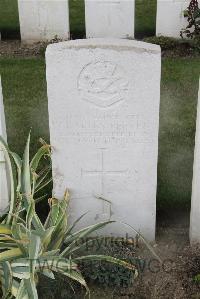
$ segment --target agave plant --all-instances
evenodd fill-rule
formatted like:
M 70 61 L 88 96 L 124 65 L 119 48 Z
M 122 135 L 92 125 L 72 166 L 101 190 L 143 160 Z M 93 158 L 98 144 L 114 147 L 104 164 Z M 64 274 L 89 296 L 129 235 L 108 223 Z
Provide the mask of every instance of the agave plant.
M 38 273 L 54 279 L 55 272 L 59 273 L 78 282 L 85 287 L 89 295 L 89 290 L 85 280 L 78 267 L 79 262 L 87 260 L 102 260 L 117 264 L 128 268 L 134 271 L 137 276 L 137 271 L 134 265 L 129 264 L 124 261 L 109 256 L 101 255 L 94 255 L 80 256 L 79 253 L 83 249 L 86 244 L 78 241 L 85 239 L 93 232 L 107 225 L 113 221 L 102 222 L 75 232 L 75 227 L 77 223 L 85 215 L 82 215 L 73 225 L 68 225 L 67 212 L 69 201 L 69 193 L 67 190 L 62 200 L 58 200 L 54 198 L 49 199 L 49 213 L 44 224 L 36 212 L 35 206 L 43 198 L 38 198 L 37 194 L 52 180 L 48 177 L 51 169 L 51 149 L 49 145 L 44 142 L 31 161 L 29 156 L 30 140 L 30 135 L 29 133 L 22 160 L 17 154 L 10 151 L 4 140 L 0 136 L 0 146 L 3 150 L 9 171 L 10 182 L 10 198 L 9 211 L 2 216 L 0 224 L 0 280 L 4 299 L 10 298 L 25 299 L 38 299 L 37 286 L 39 277 Z M 41 170 L 41 160 L 46 157 L 49 165 Z

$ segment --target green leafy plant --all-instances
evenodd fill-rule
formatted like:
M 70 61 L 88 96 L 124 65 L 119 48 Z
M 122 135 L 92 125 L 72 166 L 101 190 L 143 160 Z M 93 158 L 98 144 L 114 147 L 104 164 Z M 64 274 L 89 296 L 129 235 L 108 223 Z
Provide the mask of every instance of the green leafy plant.
M 87 237 L 92 233 L 114 221 L 108 221 L 99 223 L 74 232 L 77 223 L 82 219 L 83 215 L 72 225 L 68 225 L 68 220 L 67 213 L 69 201 L 69 193 L 67 190 L 62 200 L 54 198 L 49 199 L 49 213 L 45 222 L 42 222 L 36 211 L 36 205 L 42 198 L 37 196 L 38 192 L 44 189 L 51 180 L 49 176 L 51 168 L 51 149 L 49 145 L 44 142 L 31 161 L 29 156 L 30 140 L 30 135 L 29 133 L 22 160 L 17 154 L 12 152 L 0 136 L 0 146 L 4 153 L 9 172 L 10 183 L 10 198 L 9 211 L 2 216 L 0 224 L 0 280 L 4 299 L 10 298 L 25 299 L 38 299 L 37 285 L 40 275 L 48 276 L 47 277 L 55 280 L 55 273 L 62 275 L 79 283 L 84 287 L 89 295 L 89 290 L 85 280 L 77 264 L 87 261 L 104 261 L 113 263 L 129 269 L 133 271 L 135 276 L 138 274 L 135 266 L 116 258 L 105 255 L 85 255 L 81 256 L 77 253 L 82 251 L 88 241 Z M 40 162 L 45 158 L 49 165 L 41 169 Z M 80 244 L 79 240 L 87 240 Z
M 193 39 L 198 38 L 199 40 L 200 36 L 200 9 L 198 4 L 198 0 L 191 0 L 189 5 L 187 9 L 184 12 L 184 16 L 187 17 L 188 24 L 186 28 L 181 30 L 180 35 L 182 38 L 185 37 Z
M 199 55 L 200 49 L 200 38 L 188 39 L 176 39 L 171 37 L 159 36 L 151 36 L 153 37 L 148 37 L 143 39 L 144 42 L 152 43 L 155 44 L 160 45 L 162 51 L 162 55 L 165 56 L 179 56 L 177 57 L 183 56 L 187 56 L 187 55 L 191 56 Z
M 91 263 L 85 263 L 81 266 L 84 275 L 87 279 L 93 283 L 102 284 L 103 286 L 116 287 L 129 287 L 133 285 L 134 279 L 134 272 L 126 268 L 116 264 L 107 263 L 103 261 L 95 261 Z M 107 238 L 104 243 L 102 243 L 100 247 L 98 246 L 93 246 L 90 250 L 95 253 L 109 255 L 127 261 L 128 263 L 135 264 L 136 262 L 136 249 L 135 244 L 129 243 L 126 239 L 126 242 L 121 242 L 117 239 L 111 239 Z
M 164 50 L 170 50 L 178 46 L 179 42 L 174 38 L 162 36 L 151 36 L 153 37 L 149 37 L 142 39 L 146 42 L 155 44 L 160 45 L 161 49 Z

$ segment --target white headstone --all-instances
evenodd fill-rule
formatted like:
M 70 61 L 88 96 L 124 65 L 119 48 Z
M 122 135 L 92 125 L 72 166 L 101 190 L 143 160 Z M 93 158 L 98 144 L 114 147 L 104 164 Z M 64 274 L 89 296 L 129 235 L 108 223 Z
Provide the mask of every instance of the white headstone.
M 9 200 L 9 194 L 8 183 L 6 165 L 3 151 L 0 148 L 0 214 L 7 208 Z M 7 142 L 6 126 L 5 122 L 5 118 L 3 100 L 2 90 L 1 81 L 1 76 L 0 78 L 0 137 L 1 135 L 6 142 Z
M 23 41 L 28 42 L 45 41 L 53 39 L 56 37 L 65 40 L 69 39 L 69 17 L 68 0 L 18 0 L 18 5 L 20 25 L 21 39 Z
M 199 92 L 197 110 L 196 129 L 195 146 L 194 157 L 193 172 L 192 193 L 191 205 L 190 224 L 190 241 L 193 242 L 200 242 L 200 89 L 199 87 Z
M 83 213 L 89 211 L 82 223 L 86 225 L 110 219 L 122 220 L 131 225 L 150 240 L 154 240 L 155 234 L 156 200 L 157 170 L 160 82 L 161 56 L 159 46 L 141 42 L 116 39 L 89 39 L 60 43 L 48 46 L 46 54 L 48 97 L 51 143 L 53 147 L 53 165 L 54 195 L 59 198 L 63 196 L 65 189 L 69 188 L 72 196 L 70 216 L 72 222 Z M 118 235 L 123 235 L 123 225 L 118 223 L 104 231 L 105 234 Z M 125 231 L 133 234 L 133 231 L 126 228 Z
M 87 38 L 115 37 L 118 38 L 134 38 L 134 32 L 135 10 L 135 0 L 85 0 L 85 12 L 86 34 Z
M 180 38 L 180 33 L 181 29 L 185 29 L 188 24 L 187 20 L 188 19 L 184 17 L 184 12 L 187 8 L 189 5 L 190 1 L 188 0 L 157 0 L 157 12 L 156 31 L 156 35 L 159 36 L 159 35 L 177 38 Z

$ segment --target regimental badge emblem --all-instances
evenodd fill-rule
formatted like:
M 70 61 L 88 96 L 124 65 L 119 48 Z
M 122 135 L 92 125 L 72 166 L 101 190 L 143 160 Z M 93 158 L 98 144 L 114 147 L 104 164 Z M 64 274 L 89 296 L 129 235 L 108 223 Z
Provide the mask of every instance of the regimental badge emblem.
M 115 63 L 108 61 L 102 61 L 98 62 L 88 63 L 81 71 L 78 78 L 78 89 L 80 93 L 82 100 L 92 103 L 96 106 L 104 108 L 109 107 L 125 100 L 128 91 L 129 83 L 126 76 L 125 71 L 120 66 Z

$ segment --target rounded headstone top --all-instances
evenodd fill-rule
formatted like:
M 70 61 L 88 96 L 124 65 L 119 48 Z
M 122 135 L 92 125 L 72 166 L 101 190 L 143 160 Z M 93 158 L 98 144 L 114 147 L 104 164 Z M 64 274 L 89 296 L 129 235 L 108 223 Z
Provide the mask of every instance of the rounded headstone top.
M 83 49 L 93 49 L 97 48 L 104 49 L 109 49 L 118 51 L 125 50 L 131 51 L 132 50 L 144 52 L 156 53 L 160 53 L 161 51 L 160 46 L 158 45 L 153 44 L 134 40 L 130 40 L 114 38 L 110 39 L 111 38 L 91 38 L 89 39 L 81 39 L 66 41 L 48 45 L 46 52 L 47 55 L 51 53 L 52 52 L 58 52 L 67 50 L 72 49 L 76 50 Z

